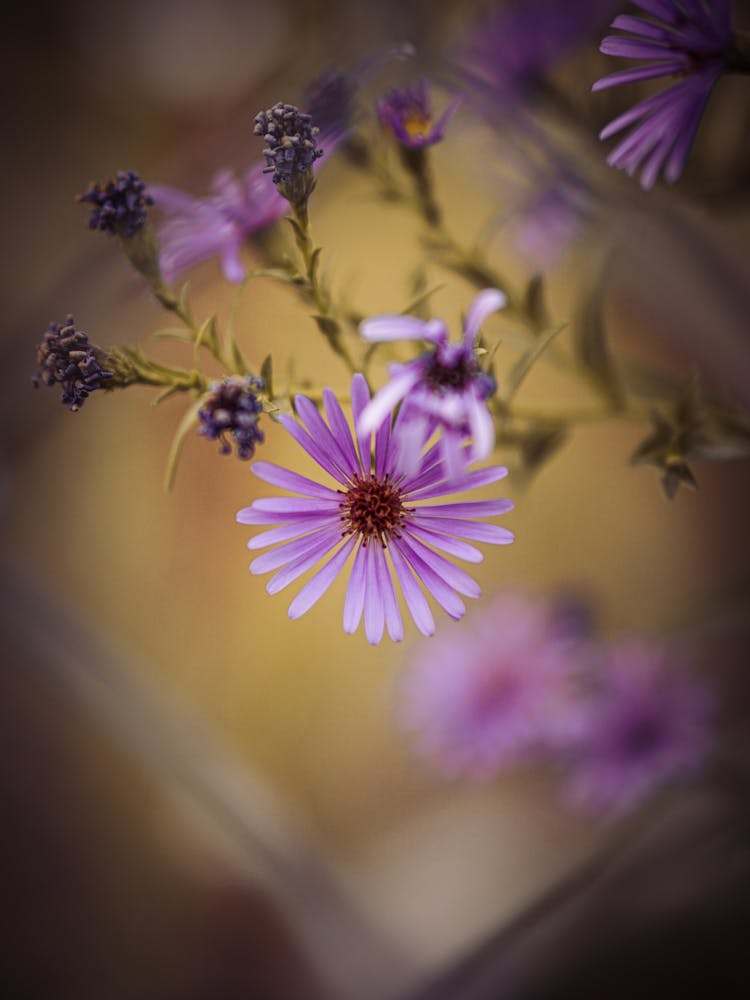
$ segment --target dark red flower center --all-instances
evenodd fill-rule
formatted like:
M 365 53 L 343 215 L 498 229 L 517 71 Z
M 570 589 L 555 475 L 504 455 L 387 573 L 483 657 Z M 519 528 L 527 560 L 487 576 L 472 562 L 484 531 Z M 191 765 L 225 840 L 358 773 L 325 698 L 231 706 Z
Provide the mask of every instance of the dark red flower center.
M 381 479 L 373 475 L 356 478 L 346 492 L 339 506 L 342 525 L 342 534 L 346 536 L 357 533 L 362 537 L 362 543 L 365 547 L 373 537 L 385 548 L 388 540 L 392 535 L 398 537 L 405 522 L 408 510 L 403 506 L 401 489 L 392 483 L 388 475 Z

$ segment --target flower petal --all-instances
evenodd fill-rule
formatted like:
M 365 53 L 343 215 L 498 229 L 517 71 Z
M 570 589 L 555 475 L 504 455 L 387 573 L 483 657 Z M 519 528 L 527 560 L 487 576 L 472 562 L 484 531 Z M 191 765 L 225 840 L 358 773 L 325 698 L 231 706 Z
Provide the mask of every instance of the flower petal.
M 304 496 L 340 502 L 341 496 L 333 490 L 306 477 L 300 475 L 275 464 L 265 461 L 256 461 L 250 465 L 250 471 L 259 478 L 267 482 L 285 489 L 302 494 Z
M 387 314 L 364 320 L 359 326 L 360 333 L 365 341 L 374 342 L 421 339 L 436 342 L 445 342 L 448 337 L 448 331 L 442 321 L 437 320 L 425 321 L 412 316 L 396 314 Z
M 492 313 L 504 307 L 507 302 L 507 296 L 497 288 L 489 288 L 480 292 L 474 299 L 469 308 L 464 325 L 464 340 L 467 347 L 471 348 L 480 329 L 486 318 Z
M 434 619 L 428 603 L 414 577 L 412 570 L 399 550 L 397 544 L 392 544 L 389 549 L 391 560 L 407 606 L 414 622 L 419 631 L 426 636 L 432 636 L 435 631 Z
M 365 547 L 365 591 L 364 618 L 365 634 L 368 641 L 374 645 L 378 644 L 382 637 L 385 624 L 385 609 L 375 565 L 375 542 Z
M 376 394 L 364 408 L 357 422 L 357 429 L 359 434 L 367 434 L 378 429 L 386 418 L 417 382 L 422 374 L 421 365 L 413 364 L 403 366 L 401 372 L 390 379 Z
M 345 543 L 331 558 L 303 587 L 291 603 L 288 610 L 289 619 L 295 620 L 307 612 L 323 595 L 329 588 L 341 571 L 355 544 L 355 539 L 352 535 Z
M 365 598 L 365 567 L 367 547 L 360 545 L 355 556 L 346 594 L 343 615 L 343 627 L 345 632 L 349 634 L 356 632 L 361 619 Z

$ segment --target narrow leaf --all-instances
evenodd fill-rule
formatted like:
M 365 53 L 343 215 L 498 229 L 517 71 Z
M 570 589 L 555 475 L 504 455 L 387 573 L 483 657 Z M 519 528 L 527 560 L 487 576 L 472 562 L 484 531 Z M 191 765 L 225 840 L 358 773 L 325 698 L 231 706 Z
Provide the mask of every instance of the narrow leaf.
M 269 400 L 274 400 L 273 385 L 272 357 L 269 353 L 265 358 L 261 366 L 260 372 L 260 376 L 263 380 L 266 394 Z
M 185 412 L 173 439 L 167 461 L 164 482 L 164 487 L 167 492 L 171 491 L 174 481 L 177 465 L 187 434 L 198 423 L 198 413 L 206 397 L 201 397 Z
M 603 313 L 604 297 L 604 283 L 599 273 L 579 298 L 573 319 L 573 344 L 576 357 L 584 369 L 589 373 L 600 390 L 609 401 L 614 409 L 621 409 L 624 404 L 624 392 L 620 376 L 611 354 L 607 340 Z
M 552 341 L 568 325 L 564 323 L 542 334 L 531 349 L 522 355 L 510 370 L 502 399 L 507 404 L 513 397 L 535 363 L 544 352 Z

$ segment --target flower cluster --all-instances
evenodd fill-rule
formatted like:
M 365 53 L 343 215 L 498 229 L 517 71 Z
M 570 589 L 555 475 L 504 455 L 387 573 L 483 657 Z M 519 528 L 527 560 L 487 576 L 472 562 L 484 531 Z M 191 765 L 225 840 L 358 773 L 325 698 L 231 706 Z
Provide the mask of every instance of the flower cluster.
M 238 457 L 243 461 L 253 457 L 256 446 L 264 442 L 264 434 L 258 427 L 259 417 L 264 408 L 256 393 L 264 389 L 263 379 L 249 375 L 229 377 L 213 383 L 209 394 L 198 413 L 200 424 L 199 433 L 207 438 L 220 441 L 222 454 L 230 454 L 232 449 L 228 434 L 235 441 Z
M 695 773 L 710 752 L 715 701 L 713 689 L 686 669 L 684 651 L 677 652 L 658 642 L 634 638 L 608 644 L 594 640 L 590 610 L 578 600 L 533 600 L 515 592 L 499 595 L 459 627 L 437 648 L 419 644 L 400 681 L 397 708 L 399 719 L 418 753 L 444 774 L 486 780 L 518 765 L 549 765 L 560 780 L 564 801 L 594 815 L 616 816 L 642 802 L 659 787 Z
M 319 130 L 309 114 L 303 113 L 295 105 L 279 102 L 272 107 L 255 115 L 254 134 L 263 137 L 265 144 L 263 154 L 267 162 L 266 171 L 273 173 L 272 182 L 277 185 L 292 185 L 296 176 L 309 173 L 316 159 L 323 155 L 323 150 L 318 148 L 316 140 Z
M 62 402 L 73 412 L 77 411 L 93 391 L 102 388 L 102 384 L 113 377 L 112 373 L 102 369 L 101 364 L 106 362 L 106 355 L 102 350 L 91 345 L 86 334 L 76 329 L 73 315 L 68 315 L 64 323 L 51 323 L 37 351 L 38 369 L 32 380 L 36 388 L 41 383 L 50 386 L 58 383 L 62 388 Z
M 104 184 L 94 182 L 85 193 L 76 197 L 79 202 L 93 205 L 88 224 L 91 229 L 98 229 L 113 235 L 119 235 L 127 239 L 131 238 L 146 224 L 148 207 L 154 204 L 154 200 L 136 171 L 118 171 L 115 178 Z

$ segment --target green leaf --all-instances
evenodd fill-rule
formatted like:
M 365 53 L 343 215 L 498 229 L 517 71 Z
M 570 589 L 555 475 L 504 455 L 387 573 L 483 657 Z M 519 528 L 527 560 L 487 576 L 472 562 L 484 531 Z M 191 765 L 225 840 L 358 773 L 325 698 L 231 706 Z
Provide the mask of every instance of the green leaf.
M 335 339 L 340 333 L 340 328 L 338 322 L 331 317 L 317 314 L 313 314 L 312 317 L 323 334 L 330 339 Z
M 568 429 L 566 425 L 557 422 L 546 424 L 537 424 L 525 433 L 520 443 L 521 458 L 523 463 L 524 471 L 529 474 L 534 473 L 559 450 L 568 438 Z
M 167 461 L 164 482 L 164 487 L 167 492 L 171 491 L 176 473 L 177 464 L 188 432 L 198 423 L 198 413 L 206 397 L 200 397 L 184 414 L 173 439 Z
M 624 392 L 620 374 L 612 357 L 607 339 L 603 313 L 604 297 L 604 286 L 603 275 L 600 271 L 587 285 L 578 300 L 572 321 L 573 345 L 577 359 L 615 410 L 622 409 L 625 402 Z
M 193 335 L 181 328 L 165 328 L 165 329 L 154 331 L 153 336 L 158 339 L 171 339 L 193 344 L 194 340 Z
M 311 256 L 309 268 L 309 278 L 311 285 L 315 286 L 317 282 L 317 275 L 322 249 L 321 247 L 316 247 Z
M 540 335 L 532 348 L 520 357 L 509 372 L 505 389 L 501 398 L 505 404 L 509 403 L 535 363 L 544 352 L 555 337 L 568 325 L 564 323 Z
M 423 291 L 413 299 L 401 311 L 401 315 L 420 315 L 420 307 L 424 304 L 436 293 L 446 287 L 445 283 L 441 283 Z
M 264 382 L 265 392 L 269 400 L 274 400 L 273 385 L 272 357 L 269 353 L 265 358 L 261 366 L 260 375 Z
M 180 291 L 178 305 L 180 313 L 192 323 L 192 315 L 189 303 L 189 290 L 190 286 L 189 282 L 185 282 L 182 286 Z
M 549 324 L 549 318 L 546 307 L 545 301 L 544 278 L 543 274 L 535 274 L 530 279 L 524 293 L 523 300 L 523 308 L 537 330 L 544 330 Z

